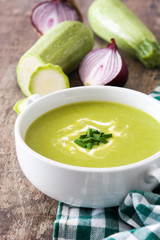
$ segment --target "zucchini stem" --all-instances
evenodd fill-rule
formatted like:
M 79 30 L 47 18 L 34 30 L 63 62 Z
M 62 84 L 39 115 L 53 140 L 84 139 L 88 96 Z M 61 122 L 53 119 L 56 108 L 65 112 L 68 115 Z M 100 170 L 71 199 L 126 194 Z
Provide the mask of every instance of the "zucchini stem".
M 160 44 L 157 42 L 152 42 L 146 39 L 144 41 L 139 44 L 136 50 L 136 55 L 141 62 L 148 68 L 152 69 L 152 68 L 160 66 Z

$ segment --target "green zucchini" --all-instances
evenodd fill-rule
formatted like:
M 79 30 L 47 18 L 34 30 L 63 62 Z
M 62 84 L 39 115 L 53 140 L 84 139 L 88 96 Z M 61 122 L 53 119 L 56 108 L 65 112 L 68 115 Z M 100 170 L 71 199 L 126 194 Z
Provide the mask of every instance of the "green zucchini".
M 14 105 L 14 109 L 19 115 L 27 106 L 27 99 L 29 98 L 24 98 L 22 99 L 15 103 L 17 104 Z
M 30 77 L 35 70 L 40 66 L 42 66 L 47 63 L 51 63 L 55 65 L 59 65 L 66 74 L 70 73 L 76 69 L 82 60 L 85 55 L 92 49 L 94 42 L 93 34 L 91 30 L 84 24 L 80 22 L 72 21 L 66 21 L 61 23 L 54 27 L 40 38 L 21 58 L 18 65 L 17 70 L 17 77 L 18 83 L 23 93 L 27 96 L 31 95 L 29 88 Z
M 134 13 L 129 10 L 126 5 L 125 5 L 119 0 L 95 0 L 90 7 L 88 13 L 89 22 L 94 32 L 99 36 L 105 40 L 110 41 L 111 37 L 115 39 L 118 47 L 132 55 L 136 56 L 145 66 L 149 68 L 153 68 L 160 65 L 160 45 L 151 31 L 141 22 L 139 18 L 134 15 Z

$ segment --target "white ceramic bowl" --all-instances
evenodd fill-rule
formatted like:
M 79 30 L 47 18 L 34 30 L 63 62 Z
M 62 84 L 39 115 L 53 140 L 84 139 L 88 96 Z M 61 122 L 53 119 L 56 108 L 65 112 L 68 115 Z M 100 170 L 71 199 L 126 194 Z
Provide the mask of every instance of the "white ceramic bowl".
M 26 131 L 31 123 L 41 115 L 57 107 L 67 104 L 84 101 L 107 101 L 116 102 L 133 106 L 144 111 L 152 116 L 160 122 L 160 104 L 158 101 L 147 95 L 136 91 L 124 88 L 105 86 L 107 87 L 99 86 L 97 87 L 79 87 L 67 89 L 41 97 L 29 105 L 18 117 L 15 124 L 15 133 L 16 149 L 19 162 L 23 172 L 32 184 L 41 191 L 52 198 L 75 206 L 92 207 L 107 207 L 119 205 L 126 195 L 131 189 L 150 191 L 155 187 L 160 179 L 160 152 L 159 152 L 148 158 L 139 162 L 132 164 L 119 167 L 107 168 L 94 168 L 80 167 L 63 164 L 47 158 L 37 153 L 27 146 L 24 141 L 24 138 Z M 32 101 L 33 97 L 29 99 Z

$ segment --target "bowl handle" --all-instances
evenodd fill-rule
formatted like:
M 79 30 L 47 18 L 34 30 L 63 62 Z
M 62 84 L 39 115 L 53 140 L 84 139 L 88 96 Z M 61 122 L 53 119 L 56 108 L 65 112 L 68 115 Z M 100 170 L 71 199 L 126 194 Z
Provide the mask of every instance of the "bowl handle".
M 27 100 L 27 105 L 29 105 L 41 97 L 42 96 L 38 94 L 34 94 L 30 96 L 29 96 Z
M 149 170 L 147 173 L 146 177 L 146 181 L 149 183 L 155 182 L 155 178 L 158 182 L 159 184 L 160 182 L 160 168 L 154 167 L 150 169 Z

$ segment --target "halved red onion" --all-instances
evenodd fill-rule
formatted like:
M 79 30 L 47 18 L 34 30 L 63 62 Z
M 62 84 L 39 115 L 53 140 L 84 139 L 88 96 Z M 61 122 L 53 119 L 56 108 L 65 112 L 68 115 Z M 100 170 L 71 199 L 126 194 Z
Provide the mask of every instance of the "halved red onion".
M 82 15 L 75 1 L 73 0 L 54 0 L 50 1 L 45 1 L 40 3 L 33 8 L 31 14 L 31 20 L 32 24 L 36 29 L 39 33 L 43 34 L 45 33 L 51 28 L 57 24 L 61 22 L 69 20 L 76 21 L 82 21 Z
M 84 58 L 80 65 L 79 72 L 80 78 L 83 84 L 87 86 L 88 85 L 107 85 L 120 86 L 124 86 L 128 78 L 128 70 L 126 65 L 118 51 L 116 43 L 114 39 L 111 39 L 111 42 L 107 48 L 100 49 L 96 49 L 88 53 Z

